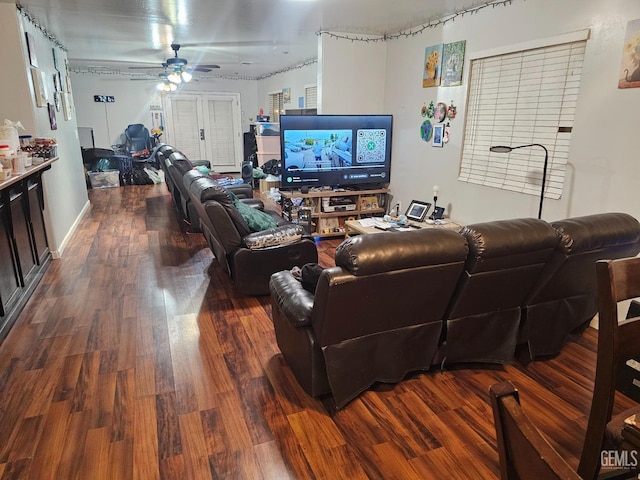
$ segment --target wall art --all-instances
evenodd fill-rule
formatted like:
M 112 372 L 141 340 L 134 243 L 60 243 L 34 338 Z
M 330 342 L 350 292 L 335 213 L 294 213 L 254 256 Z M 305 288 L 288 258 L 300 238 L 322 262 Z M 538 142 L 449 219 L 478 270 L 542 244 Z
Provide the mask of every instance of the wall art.
M 38 68 L 38 63 L 36 55 L 35 46 L 35 41 L 33 36 L 30 32 L 25 32 L 27 46 L 30 64 L 34 67 Z
M 622 63 L 619 78 L 618 88 L 635 88 L 640 87 L 640 19 L 628 21 L 624 44 Z
M 43 107 L 47 105 L 49 99 L 47 94 L 45 74 L 43 71 L 37 68 L 31 68 L 31 73 L 33 84 L 36 101 L 36 105 L 39 107 Z
M 62 105 L 62 109 L 64 114 L 64 119 L 67 121 L 72 118 L 73 106 L 71 93 L 63 92 L 61 94 Z
M 427 119 L 423 121 L 420 127 L 420 137 L 421 137 L 423 141 L 428 142 L 430 141 L 433 133 L 433 127 L 431 121 Z
M 438 147 L 442 147 L 443 145 L 444 133 L 444 128 L 445 128 L 443 124 L 437 124 L 432 127 L 434 128 L 433 129 L 432 146 Z
M 444 44 L 443 49 L 442 72 L 442 86 L 458 86 L 462 84 L 462 75 L 466 45 L 466 41 L 461 41 L 457 42 Z
M 50 126 L 51 130 L 57 130 L 57 123 L 56 119 L 55 106 L 52 104 L 48 104 L 47 107 L 48 107 L 48 111 L 50 123 Z
M 441 82 L 441 71 L 443 44 L 425 47 L 425 55 L 423 67 L 423 88 L 439 86 Z

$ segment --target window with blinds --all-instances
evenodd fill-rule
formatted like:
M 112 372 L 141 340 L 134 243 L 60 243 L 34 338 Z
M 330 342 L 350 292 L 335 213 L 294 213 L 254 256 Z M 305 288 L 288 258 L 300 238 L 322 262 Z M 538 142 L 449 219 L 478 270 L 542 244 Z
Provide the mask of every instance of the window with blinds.
M 305 108 L 317 108 L 317 85 L 312 85 L 314 86 L 305 87 Z
M 269 100 L 270 106 L 269 104 L 270 121 L 278 124 L 279 120 L 280 113 L 284 111 L 283 102 L 283 94 L 280 92 L 278 93 L 269 94 Z
M 470 86 L 459 180 L 533 195 L 540 195 L 545 154 L 543 148 L 535 147 L 517 149 L 508 154 L 490 152 L 489 147 L 498 145 L 515 146 L 538 143 L 547 147 L 549 158 L 544 197 L 558 199 L 562 194 L 571 136 L 580 83 L 586 40 L 567 43 L 479 59 L 471 61 Z

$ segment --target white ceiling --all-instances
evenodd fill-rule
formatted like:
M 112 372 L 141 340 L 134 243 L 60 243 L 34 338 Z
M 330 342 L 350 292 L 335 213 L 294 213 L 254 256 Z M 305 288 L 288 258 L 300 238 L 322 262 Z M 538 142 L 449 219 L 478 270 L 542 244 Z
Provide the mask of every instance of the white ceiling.
M 98 69 L 106 67 L 128 74 L 146 72 L 129 67 L 150 66 L 149 73 L 156 75 L 162 71 L 161 63 L 174 55 L 169 45 L 173 42 L 181 44 L 180 55 L 192 64 L 218 64 L 221 68 L 204 75 L 219 75 L 244 78 L 256 78 L 300 64 L 317 56 L 317 32 L 322 30 L 379 35 L 398 33 L 472 7 L 493 2 L 473 0 L 20 0 L 0 0 L 0 3 L 20 3 L 29 15 L 40 23 L 66 47 L 71 66 L 80 69 Z

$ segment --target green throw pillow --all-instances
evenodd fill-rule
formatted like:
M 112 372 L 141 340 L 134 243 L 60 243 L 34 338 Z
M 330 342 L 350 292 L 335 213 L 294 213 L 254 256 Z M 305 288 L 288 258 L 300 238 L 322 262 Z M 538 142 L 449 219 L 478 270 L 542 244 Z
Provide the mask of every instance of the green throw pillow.
M 231 197 L 237 210 L 244 219 L 252 232 L 259 232 L 271 228 L 275 228 L 277 225 L 274 219 L 266 213 L 258 209 L 252 207 L 240 201 L 236 195 L 233 192 L 229 191 Z

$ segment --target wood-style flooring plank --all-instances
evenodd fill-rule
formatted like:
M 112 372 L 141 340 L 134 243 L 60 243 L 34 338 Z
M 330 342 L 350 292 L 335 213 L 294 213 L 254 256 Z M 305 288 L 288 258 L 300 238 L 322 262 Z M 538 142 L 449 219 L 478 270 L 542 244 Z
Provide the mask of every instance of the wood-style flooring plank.
M 53 260 L 0 350 L 0 479 L 35 479 L 246 479 L 494 479 L 500 476 L 495 434 L 488 394 L 488 386 L 508 378 L 519 387 L 523 408 L 557 450 L 576 468 L 583 441 L 593 386 L 598 332 L 591 328 L 572 339 L 558 356 L 540 361 L 507 365 L 448 366 L 444 371 L 414 372 L 397 384 L 376 384 L 337 412 L 331 398 L 310 398 L 300 387 L 276 345 L 269 297 L 240 296 L 225 272 L 218 265 L 202 234 L 187 233 L 164 184 L 90 190 L 91 205 L 59 259 Z M 339 238 L 317 242 L 320 264 L 331 267 Z M 636 403 L 619 393 L 615 413 Z

